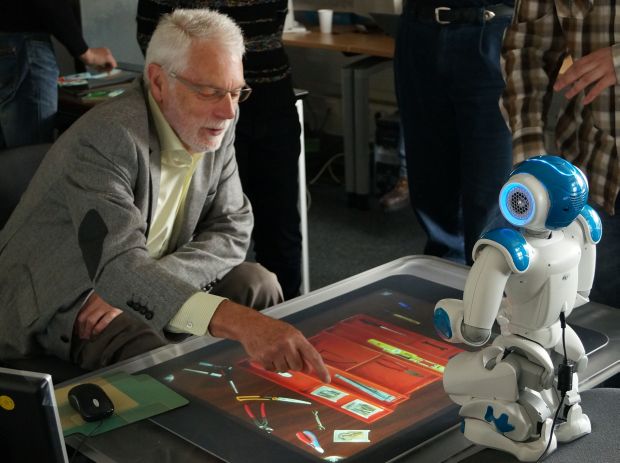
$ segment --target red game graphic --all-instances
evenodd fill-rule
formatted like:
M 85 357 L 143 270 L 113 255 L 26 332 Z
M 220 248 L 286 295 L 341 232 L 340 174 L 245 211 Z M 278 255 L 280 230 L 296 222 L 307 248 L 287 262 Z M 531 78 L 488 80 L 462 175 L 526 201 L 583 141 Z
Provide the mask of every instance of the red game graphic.
M 403 402 L 408 400 L 414 392 L 434 382 L 441 380 L 445 366 L 450 358 L 462 350 L 453 345 L 405 329 L 367 315 L 355 315 L 325 329 L 310 339 L 328 367 L 333 381 L 329 384 L 324 383 L 314 376 L 301 372 L 271 372 L 250 361 L 244 360 L 239 364 L 255 374 L 312 399 L 333 409 L 367 423 L 374 422 L 390 414 Z

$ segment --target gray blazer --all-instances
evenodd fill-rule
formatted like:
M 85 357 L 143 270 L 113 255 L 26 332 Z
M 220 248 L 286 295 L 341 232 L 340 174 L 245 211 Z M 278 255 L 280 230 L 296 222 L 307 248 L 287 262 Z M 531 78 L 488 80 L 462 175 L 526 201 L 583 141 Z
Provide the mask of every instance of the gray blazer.
M 68 360 L 74 321 L 86 295 L 93 289 L 108 303 L 144 319 L 157 330 L 162 330 L 186 300 L 243 261 L 249 244 L 253 221 L 250 204 L 241 189 L 234 152 L 234 123 L 230 126 L 219 149 L 206 154 L 194 175 L 187 195 L 184 218 L 173 251 L 158 260 L 148 257 L 146 239 L 158 196 L 160 176 L 160 151 L 159 142 L 142 87 L 137 84 L 123 95 L 93 109 L 75 123 L 51 148 L 14 213 L 0 234 L 0 358 L 19 358 L 44 351 Z

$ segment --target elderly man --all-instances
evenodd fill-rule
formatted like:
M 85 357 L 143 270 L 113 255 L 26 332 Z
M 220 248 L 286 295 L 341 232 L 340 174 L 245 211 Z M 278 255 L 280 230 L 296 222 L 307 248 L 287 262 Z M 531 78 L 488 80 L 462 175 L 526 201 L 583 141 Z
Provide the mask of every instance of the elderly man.
M 154 34 L 146 56 L 144 88 L 139 84 L 118 99 L 96 108 L 83 117 L 53 146 L 0 238 L 0 357 L 7 359 L 49 353 L 87 368 L 96 368 L 162 345 L 168 333 L 206 334 L 238 340 L 250 356 L 269 370 L 313 370 L 325 381 L 330 377 L 318 353 L 296 328 L 265 316 L 244 305 L 260 308 L 281 301 L 281 290 L 274 275 L 257 264 L 243 264 L 252 228 L 251 208 L 240 187 L 233 146 L 237 103 L 249 96 L 250 90 L 244 83 L 242 61 L 244 48 L 241 30 L 226 16 L 207 10 L 178 10 L 163 18 Z

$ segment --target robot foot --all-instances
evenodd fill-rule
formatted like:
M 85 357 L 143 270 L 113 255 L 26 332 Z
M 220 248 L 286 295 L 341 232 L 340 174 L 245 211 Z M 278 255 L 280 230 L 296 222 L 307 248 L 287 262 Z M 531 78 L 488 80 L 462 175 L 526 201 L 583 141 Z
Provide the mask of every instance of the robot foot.
M 565 422 L 556 427 L 555 434 L 559 442 L 569 442 L 588 434 L 591 432 L 591 424 L 587 415 L 583 413 L 580 405 L 573 405 L 569 410 Z
M 521 461 L 537 461 L 545 451 L 551 437 L 551 442 L 545 454 L 550 454 L 556 449 L 557 445 L 556 437 L 552 432 L 552 420 L 548 419 L 543 423 L 540 436 L 537 440 L 529 442 L 517 442 L 510 439 L 497 432 L 494 427 L 483 421 L 469 418 L 465 419 L 464 434 L 467 439 L 477 444 L 508 452 Z

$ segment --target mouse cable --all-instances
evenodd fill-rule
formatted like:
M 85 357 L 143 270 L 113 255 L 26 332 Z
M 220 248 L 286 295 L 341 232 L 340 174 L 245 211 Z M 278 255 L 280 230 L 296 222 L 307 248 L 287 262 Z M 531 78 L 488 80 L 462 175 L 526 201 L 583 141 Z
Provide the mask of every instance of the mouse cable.
M 69 463 L 73 463 L 76 457 L 86 441 L 89 438 L 101 427 L 105 419 L 105 418 L 100 420 L 98 424 L 86 435 L 84 436 L 80 442 L 72 455 L 70 461 L 69 459 Z
M 560 312 L 560 319 L 562 331 L 563 359 L 562 363 L 558 366 L 558 386 L 555 393 L 560 392 L 560 399 L 553 420 L 549 440 L 545 449 L 535 463 L 540 463 L 544 458 L 551 444 L 553 437 L 557 420 L 565 398 L 568 391 L 572 389 L 572 383 L 573 365 L 568 363 L 565 338 L 566 322 L 564 312 Z

